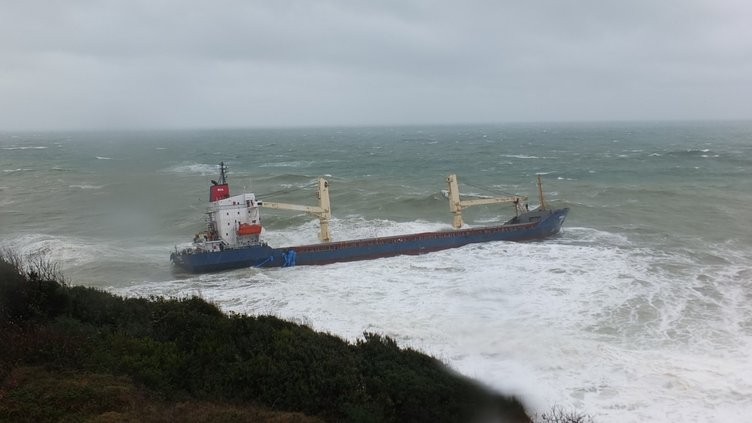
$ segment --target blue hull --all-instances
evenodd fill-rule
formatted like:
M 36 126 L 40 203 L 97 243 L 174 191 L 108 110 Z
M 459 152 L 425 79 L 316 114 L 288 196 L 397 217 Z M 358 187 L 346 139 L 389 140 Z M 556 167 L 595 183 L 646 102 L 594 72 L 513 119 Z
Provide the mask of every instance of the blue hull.
M 175 265 L 191 273 L 200 273 L 251 267 L 282 267 L 298 265 L 318 265 L 342 262 L 372 259 L 402 255 L 415 255 L 464 246 L 468 244 L 496 241 L 521 241 L 541 239 L 551 236 L 559 232 L 569 210 L 568 207 L 551 211 L 531 212 L 526 223 L 509 223 L 497 226 L 424 233 L 298 246 L 282 248 L 272 248 L 265 244 L 254 245 L 249 247 L 212 252 L 190 253 L 173 253 L 171 259 Z

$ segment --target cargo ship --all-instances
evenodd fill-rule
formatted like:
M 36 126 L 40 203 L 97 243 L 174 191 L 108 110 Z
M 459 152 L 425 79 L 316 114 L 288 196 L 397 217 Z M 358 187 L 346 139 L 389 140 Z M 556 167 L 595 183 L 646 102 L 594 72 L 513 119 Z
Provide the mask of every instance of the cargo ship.
M 523 241 L 544 239 L 559 233 L 569 208 L 550 209 L 545 206 L 540 177 L 538 175 L 539 207 L 530 210 L 525 196 L 510 196 L 461 200 L 456 174 L 447 176 L 449 207 L 454 219 L 450 230 L 332 242 L 329 225 L 332 216 L 328 181 L 320 177 L 317 182 L 318 207 L 274 202 L 259 201 L 252 192 L 231 196 L 224 161 L 219 166 L 219 181 L 211 180 L 206 230 L 195 235 L 192 245 L 172 252 L 170 258 L 175 267 L 191 273 L 205 273 L 240 268 L 292 267 L 299 265 L 321 265 L 340 262 L 374 259 L 403 255 L 416 255 L 478 243 L 497 241 Z M 320 224 L 319 243 L 307 245 L 272 247 L 262 240 L 261 208 L 266 208 L 304 212 L 317 217 Z M 514 208 L 514 216 L 503 224 L 492 226 L 463 228 L 462 210 L 470 206 L 509 203 Z

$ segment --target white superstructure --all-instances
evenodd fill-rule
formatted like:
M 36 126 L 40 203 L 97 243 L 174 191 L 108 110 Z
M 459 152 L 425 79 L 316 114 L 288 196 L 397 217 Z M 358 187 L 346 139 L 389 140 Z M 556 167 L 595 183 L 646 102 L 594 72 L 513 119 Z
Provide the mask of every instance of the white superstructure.
M 261 229 L 261 219 L 259 211 L 259 206 L 255 199 L 255 195 L 251 193 L 244 193 L 213 202 L 209 209 L 208 215 L 210 232 L 213 224 L 213 228 L 216 234 L 227 246 L 234 247 L 247 246 L 258 242 Z
M 256 201 L 255 195 L 251 193 L 230 196 L 230 190 L 226 178 L 226 168 L 223 161 L 220 165 L 220 175 L 219 182 L 213 180 L 210 189 L 210 204 L 207 214 L 207 230 L 199 233 L 194 237 L 193 252 L 208 252 L 221 251 L 227 248 L 240 248 L 262 243 L 259 239 L 262 229 L 259 209 L 263 207 L 306 212 L 319 218 L 321 226 L 320 239 L 325 242 L 330 241 L 329 224 L 331 217 L 331 211 L 328 188 L 328 182 L 322 178 L 318 178 L 318 192 L 319 206 L 304 206 L 284 203 Z

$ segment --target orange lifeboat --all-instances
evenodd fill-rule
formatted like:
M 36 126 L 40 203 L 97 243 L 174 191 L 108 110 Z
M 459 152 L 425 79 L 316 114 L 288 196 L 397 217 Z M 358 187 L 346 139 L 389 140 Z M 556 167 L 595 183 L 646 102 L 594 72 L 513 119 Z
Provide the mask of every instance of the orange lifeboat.
M 251 224 L 243 223 L 239 225 L 237 232 L 238 236 L 255 235 L 259 235 L 262 230 L 262 226 L 258 224 Z

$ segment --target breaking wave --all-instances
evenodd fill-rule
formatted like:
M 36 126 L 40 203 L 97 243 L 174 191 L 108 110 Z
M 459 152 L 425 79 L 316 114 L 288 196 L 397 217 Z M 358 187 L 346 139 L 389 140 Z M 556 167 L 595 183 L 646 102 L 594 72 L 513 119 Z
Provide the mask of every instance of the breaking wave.
M 13 151 L 16 150 L 26 150 L 35 149 L 39 150 L 49 148 L 46 146 L 11 146 L 9 147 L 0 147 L 0 149 L 5 150 Z
M 163 171 L 173 173 L 192 173 L 204 175 L 218 174 L 218 166 L 215 164 L 209 164 L 190 162 L 192 163 L 185 163 L 173 166 L 168 168 Z

